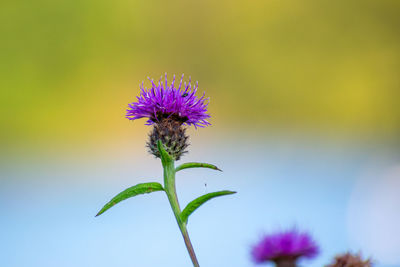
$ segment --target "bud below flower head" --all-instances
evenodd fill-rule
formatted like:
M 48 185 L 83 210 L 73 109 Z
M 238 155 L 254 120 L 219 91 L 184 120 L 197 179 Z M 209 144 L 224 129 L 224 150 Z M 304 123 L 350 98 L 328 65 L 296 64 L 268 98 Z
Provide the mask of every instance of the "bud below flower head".
M 160 158 L 160 154 L 157 145 L 157 141 L 160 140 L 164 144 L 166 151 L 170 156 L 176 160 L 179 160 L 182 155 L 188 151 L 184 150 L 188 147 L 188 136 L 185 134 L 186 130 L 182 125 L 183 122 L 179 120 L 175 120 L 174 118 L 166 118 L 159 121 L 154 125 L 153 129 L 149 135 L 149 140 L 147 144 L 150 153 L 159 158 Z

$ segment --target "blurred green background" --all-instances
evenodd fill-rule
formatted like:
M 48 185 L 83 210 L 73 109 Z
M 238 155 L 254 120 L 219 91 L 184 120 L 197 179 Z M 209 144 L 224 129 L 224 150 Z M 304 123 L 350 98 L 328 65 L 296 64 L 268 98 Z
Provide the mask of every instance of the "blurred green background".
M 0 116 L 1 120 L 0 143 L 0 204 L 4 259 L 3 266 L 124 266 L 132 257 L 141 256 L 138 266 L 189 266 L 190 262 L 165 199 L 157 196 L 134 200 L 95 220 L 91 218 L 104 203 L 119 191 L 148 177 L 160 177 L 160 163 L 147 154 L 144 145 L 149 128 L 141 121 L 128 122 L 124 117 L 127 104 L 135 100 L 141 82 L 149 77 L 156 79 L 166 72 L 199 81 L 199 93 L 205 92 L 210 99 L 211 127 L 197 130 L 191 129 L 191 151 L 184 161 L 210 161 L 225 170 L 221 175 L 197 172 L 178 182 L 178 190 L 184 203 L 205 192 L 227 189 L 238 191 L 237 197 L 221 200 L 201 209 L 189 227 L 200 262 L 207 266 L 252 266 L 248 248 L 257 240 L 258 232 L 298 224 L 299 228 L 312 230 L 324 251 L 313 267 L 325 265 L 338 252 L 363 250 L 378 261 L 378 267 L 400 265 L 399 216 L 400 158 L 399 148 L 400 120 L 400 1 L 396 0 L 225 1 L 166 1 L 6 0 L 0 7 Z M 166 229 L 153 236 L 150 229 Z
M 138 93 L 138 84 L 148 76 L 156 78 L 165 72 L 179 76 L 182 72 L 200 82 L 200 91 L 204 90 L 211 99 L 212 122 L 219 127 L 234 128 L 256 131 L 263 129 L 291 129 L 324 131 L 336 135 L 354 135 L 387 139 L 398 137 L 400 126 L 400 110 L 398 106 L 400 83 L 398 74 L 400 58 L 400 1 L 370 1 L 176 1 L 9 1 L 1 5 L 1 63 L 0 80 L 2 91 L 1 115 L 3 128 L 1 141 L 9 146 L 38 146 L 42 148 L 54 144 L 78 144 L 113 140 L 116 136 L 130 138 L 132 133 L 124 134 L 126 122 L 123 118 L 126 104 Z

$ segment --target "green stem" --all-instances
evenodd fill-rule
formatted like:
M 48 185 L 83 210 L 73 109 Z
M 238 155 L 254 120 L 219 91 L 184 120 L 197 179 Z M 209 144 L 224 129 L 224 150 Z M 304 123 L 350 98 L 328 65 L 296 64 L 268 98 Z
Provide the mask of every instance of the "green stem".
M 200 267 L 197 259 L 192 245 L 189 236 L 186 226 L 186 223 L 182 222 L 180 215 L 181 211 L 178 200 L 176 192 L 175 179 L 175 168 L 173 159 L 163 159 L 162 161 L 164 173 L 164 188 L 176 219 L 184 240 L 186 246 L 193 264 L 196 267 Z

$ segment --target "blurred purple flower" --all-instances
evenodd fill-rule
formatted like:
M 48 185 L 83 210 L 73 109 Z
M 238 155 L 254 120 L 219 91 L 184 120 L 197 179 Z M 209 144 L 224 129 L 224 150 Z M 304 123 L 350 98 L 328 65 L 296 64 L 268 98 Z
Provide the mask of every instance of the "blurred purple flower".
M 296 260 L 301 257 L 312 259 L 319 254 L 319 249 L 315 242 L 309 234 L 300 232 L 296 229 L 295 229 L 284 232 L 279 232 L 264 236 L 259 243 L 254 246 L 251 252 L 254 262 L 261 263 L 269 261 L 273 261 L 279 266 L 278 262 L 287 261 L 293 261 L 293 267 Z
M 178 88 L 174 87 L 175 79 L 175 74 L 171 85 L 168 85 L 167 78 L 167 74 L 165 74 L 165 82 L 161 82 L 162 76 L 160 79 L 157 86 L 151 78 L 152 85 L 151 89 L 145 89 L 142 84 L 140 87 L 140 96 L 137 97 L 137 102 L 130 103 L 125 117 L 131 120 L 143 118 L 148 118 L 146 125 L 151 125 L 159 122 L 164 119 L 169 118 L 180 123 L 188 126 L 193 125 L 196 127 L 204 127 L 211 124 L 206 120 L 211 116 L 207 113 L 208 98 L 200 97 L 195 96 L 198 88 L 198 83 L 192 88 L 190 77 L 188 85 L 185 83 L 182 89 L 183 74 Z

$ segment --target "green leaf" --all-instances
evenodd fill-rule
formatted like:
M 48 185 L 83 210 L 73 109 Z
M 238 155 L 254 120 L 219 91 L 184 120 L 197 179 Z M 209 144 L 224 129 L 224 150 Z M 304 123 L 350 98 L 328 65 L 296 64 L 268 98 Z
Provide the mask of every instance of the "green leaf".
M 187 223 L 188 217 L 198 208 L 207 201 L 213 198 L 225 195 L 234 194 L 237 192 L 225 190 L 224 191 L 220 191 L 206 194 L 197 198 L 189 203 L 182 212 L 180 216 L 181 216 L 181 218 L 182 222 Z
M 161 140 L 159 139 L 157 142 L 157 146 L 160 153 L 161 158 L 163 166 L 167 164 L 169 162 L 173 161 L 172 157 L 171 157 L 165 149 L 163 144 Z
M 136 195 L 150 193 L 156 191 L 164 191 L 162 185 L 156 182 L 151 182 L 149 183 L 144 183 L 138 184 L 129 188 L 128 188 L 117 195 L 106 204 L 104 206 L 97 214 L 96 217 L 100 215 L 112 207 L 116 204 L 128 198 L 136 196 Z
M 184 169 L 191 168 L 208 168 L 220 171 L 223 171 L 216 166 L 211 164 L 205 163 L 189 162 L 190 163 L 186 163 L 182 164 L 175 169 L 176 173 L 177 172 Z

